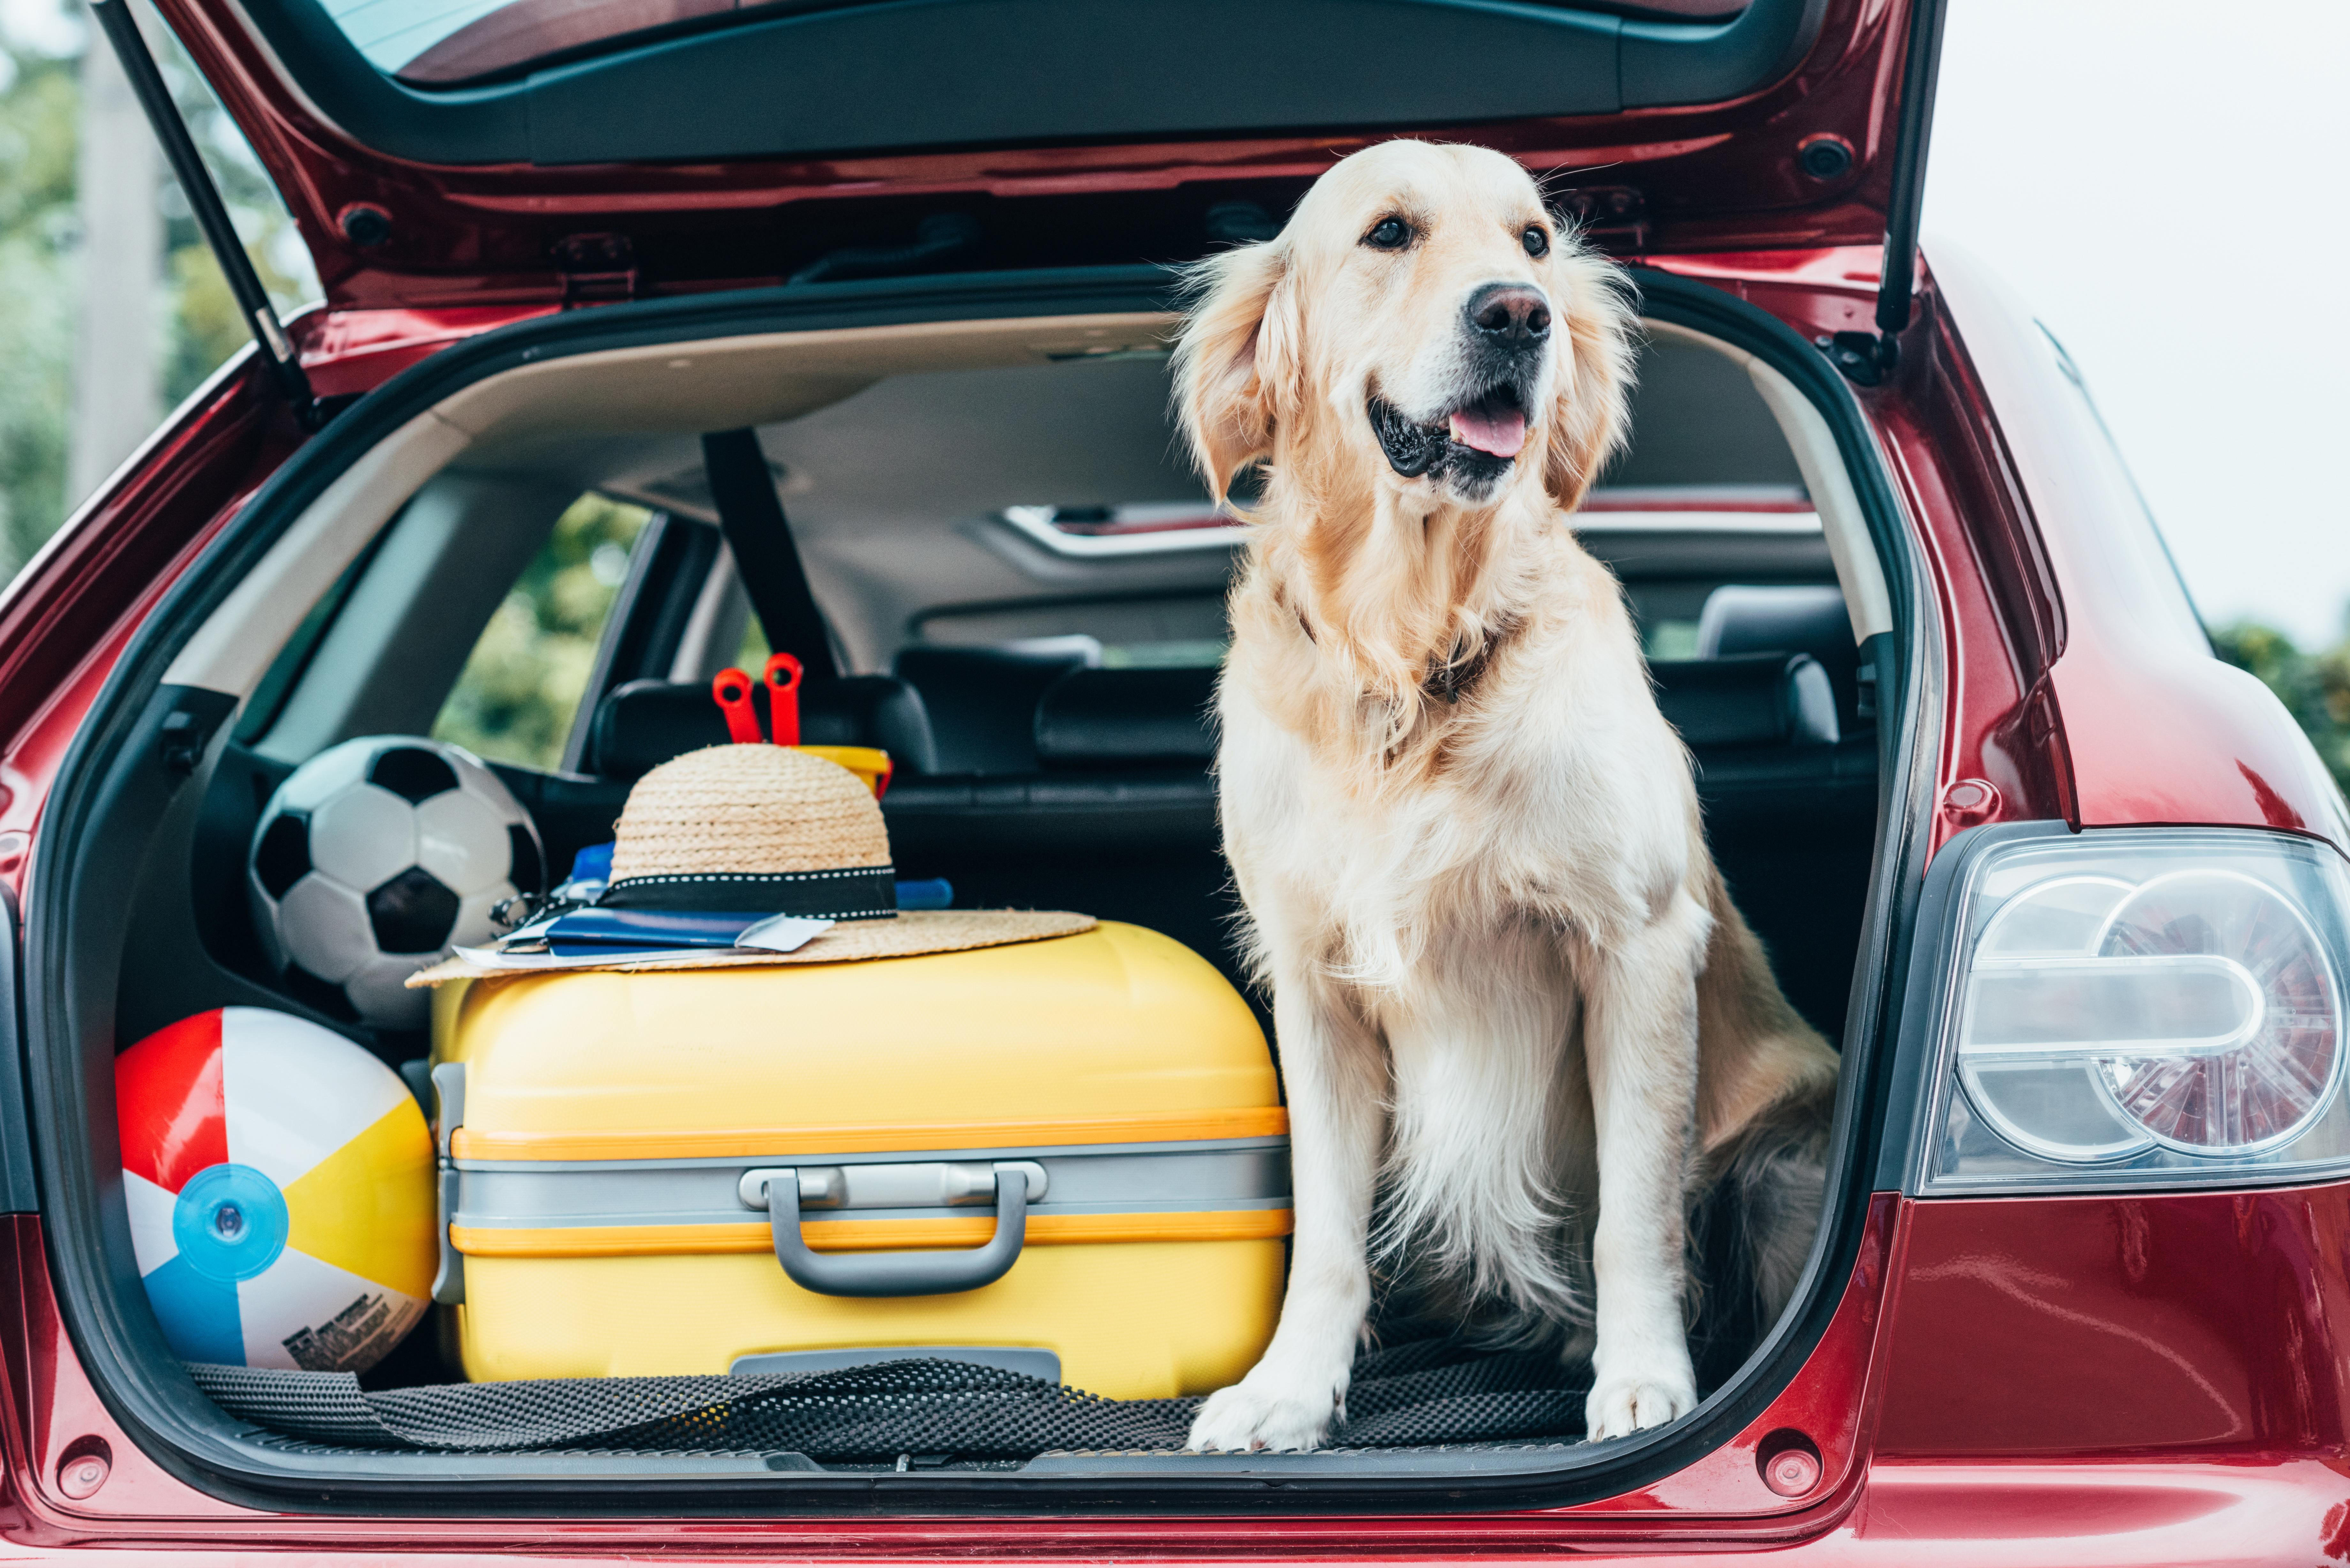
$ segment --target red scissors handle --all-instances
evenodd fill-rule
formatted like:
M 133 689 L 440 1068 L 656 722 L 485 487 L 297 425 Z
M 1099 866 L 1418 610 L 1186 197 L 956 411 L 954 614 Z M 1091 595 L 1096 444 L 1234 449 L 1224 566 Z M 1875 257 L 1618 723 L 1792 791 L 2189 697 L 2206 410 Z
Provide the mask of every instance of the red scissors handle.
M 775 744 L 795 747 L 800 742 L 798 691 L 803 677 L 803 665 L 795 656 L 782 651 L 771 655 L 763 671 L 769 694 L 770 719 Z
M 735 743 L 757 743 L 764 740 L 753 701 L 754 680 L 747 673 L 738 669 L 729 668 L 719 672 L 712 680 L 713 697 L 725 719 L 731 741 Z

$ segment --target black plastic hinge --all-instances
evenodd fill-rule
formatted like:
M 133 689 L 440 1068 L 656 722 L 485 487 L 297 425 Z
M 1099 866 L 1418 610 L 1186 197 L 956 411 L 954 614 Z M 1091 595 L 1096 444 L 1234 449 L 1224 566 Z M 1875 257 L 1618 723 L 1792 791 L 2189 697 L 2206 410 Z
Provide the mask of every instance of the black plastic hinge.
M 202 714 L 180 709 L 166 714 L 159 731 L 159 759 L 166 771 L 177 776 L 192 775 L 202 762 L 214 722 Z
M 1898 361 L 1898 342 L 1892 335 L 1861 331 L 1845 331 L 1815 337 L 1815 345 L 1849 380 L 1862 387 L 1878 386 Z
M 362 394 L 352 393 L 313 397 L 296 408 L 297 421 L 307 432 L 315 433 L 322 430 L 344 410 L 359 400 Z
M 595 233 L 564 236 L 552 246 L 552 255 L 565 277 L 565 308 L 618 302 L 635 298 L 639 282 L 630 237 L 622 234 Z
M 1648 230 L 1643 192 L 1632 186 L 1611 185 L 1575 188 L 1555 192 L 1551 198 L 1553 207 L 1571 221 L 1586 242 L 1614 254 L 1638 253 L 1646 248 Z

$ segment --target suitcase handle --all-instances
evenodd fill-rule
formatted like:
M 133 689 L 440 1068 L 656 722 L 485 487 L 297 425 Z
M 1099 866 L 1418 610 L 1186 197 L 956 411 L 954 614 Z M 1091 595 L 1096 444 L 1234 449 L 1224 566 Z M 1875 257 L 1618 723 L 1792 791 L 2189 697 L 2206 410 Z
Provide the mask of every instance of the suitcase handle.
M 1002 1278 L 1018 1260 L 1024 1241 L 1029 1176 L 1021 1167 L 1006 1163 L 995 1167 L 996 1229 L 987 1242 L 972 1250 L 816 1253 L 808 1248 L 801 1231 L 799 1179 L 796 1168 L 781 1168 L 762 1172 L 776 1256 L 791 1281 L 812 1293 L 845 1297 L 880 1297 L 943 1294 L 977 1289 Z

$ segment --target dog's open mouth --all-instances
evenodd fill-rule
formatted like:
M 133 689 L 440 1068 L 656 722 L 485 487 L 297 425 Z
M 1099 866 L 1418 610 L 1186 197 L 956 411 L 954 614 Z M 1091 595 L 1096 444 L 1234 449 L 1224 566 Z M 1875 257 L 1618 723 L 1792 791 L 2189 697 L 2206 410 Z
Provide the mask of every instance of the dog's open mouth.
M 1463 403 L 1435 422 L 1413 421 L 1375 393 L 1368 401 L 1369 418 L 1388 460 L 1397 473 L 1410 479 L 1448 466 L 1481 478 L 1496 473 L 1513 461 L 1525 445 L 1527 418 L 1517 388 L 1503 383 Z
M 1448 438 L 1457 444 L 1503 459 L 1513 459 L 1523 447 L 1526 432 L 1526 419 L 1514 389 L 1504 386 L 1451 413 L 1448 422 Z

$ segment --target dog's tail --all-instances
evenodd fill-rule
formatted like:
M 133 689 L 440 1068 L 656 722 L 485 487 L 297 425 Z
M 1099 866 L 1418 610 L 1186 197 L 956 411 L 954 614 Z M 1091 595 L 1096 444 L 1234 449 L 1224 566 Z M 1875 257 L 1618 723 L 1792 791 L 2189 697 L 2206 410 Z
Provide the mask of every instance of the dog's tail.
M 1783 1312 L 1805 1266 L 1823 1212 L 1834 1084 L 1812 1084 L 1770 1106 L 1704 1162 L 1711 1176 L 1693 1195 L 1688 1220 L 1688 1296 L 1690 1348 L 1702 1390 L 1726 1382 Z
M 1734 1250 L 1758 1311 L 1766 1325 L 1784 1309 L 1806 1262 L 1823 1208 L 1834 1084 L 1813 1084 L 1765 1110 L 1717 1155 L 1720 1175 L 1711 1185 L 1707 1203 L 1733 1227 Z

